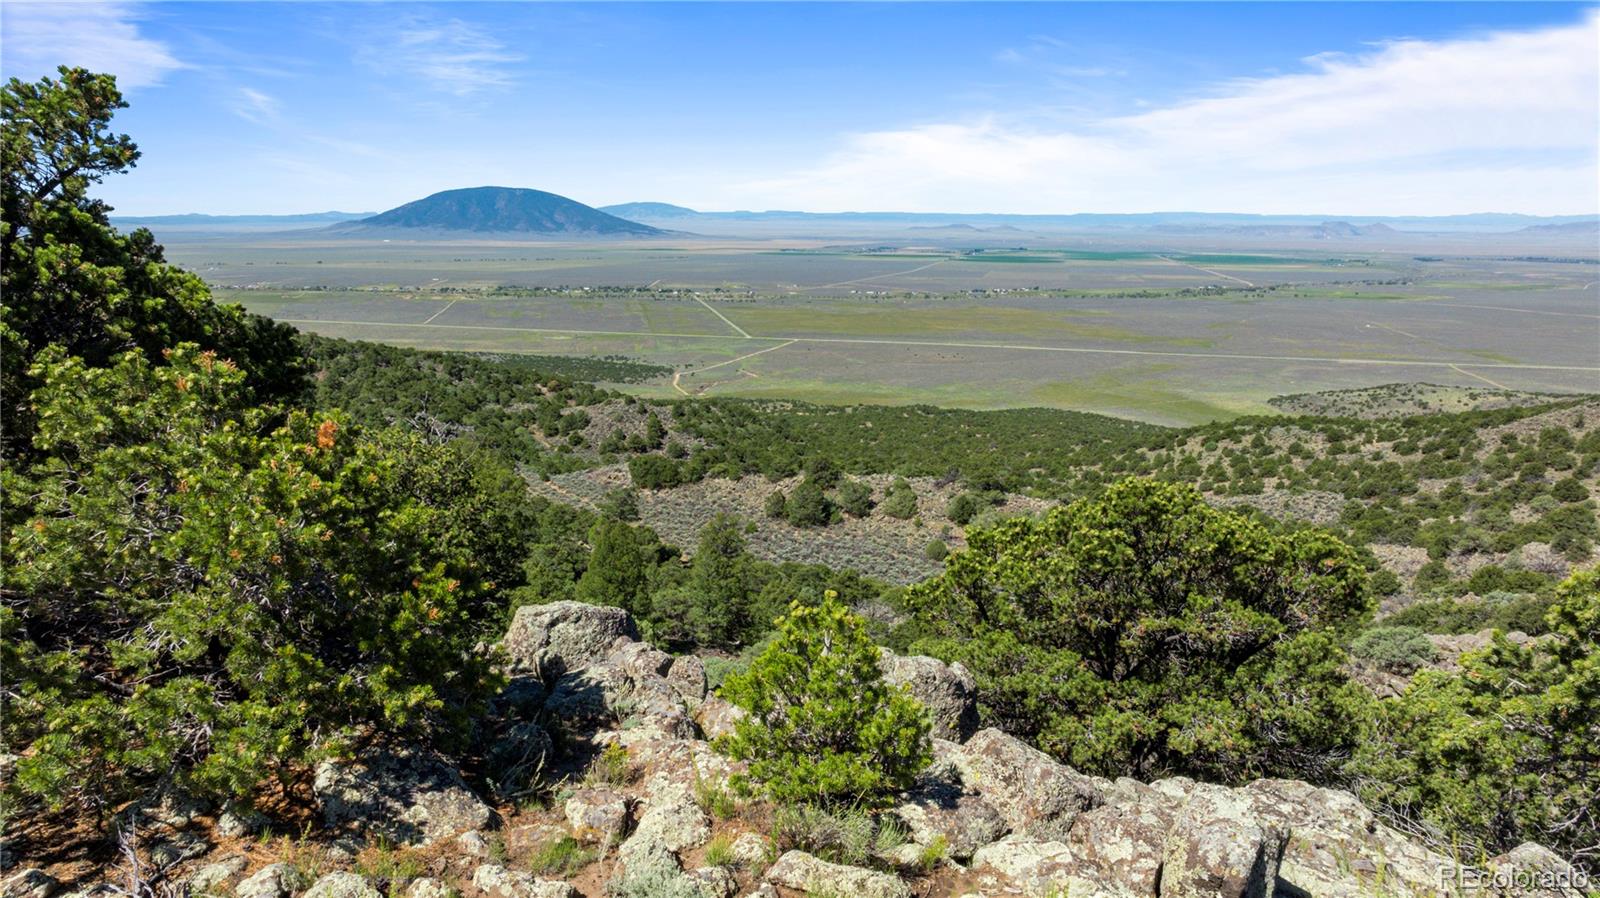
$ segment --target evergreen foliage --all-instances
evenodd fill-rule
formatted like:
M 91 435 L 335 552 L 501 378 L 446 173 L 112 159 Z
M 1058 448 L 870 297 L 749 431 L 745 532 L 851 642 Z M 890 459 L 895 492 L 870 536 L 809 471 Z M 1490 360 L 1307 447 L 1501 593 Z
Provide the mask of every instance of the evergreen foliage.
M 775 801 L 851 806 L 876 804 L 906 787 L 931 758 L 927 712 L 901 688 L 886 686 L 878 665 L 878 652 L 861 620 L 849 612 L 831 591 L 819 606 L 792 604 L 768 647 L 742 672 L 729 675 L 720 694 L 749 713 L 730 734 L 717 742 L 720 751 L 750 763 L 748 779 Z
M 1337 540 L 1313 529 L 1280 535 L 1252 518 L 1208 506 L 1193 488 L 1151 480 L 1128 479 L 1091 498 L 1055 509 L 1042 520 L 1016 519 L 968 533 L 968 549 L 950 555 L 944 575 L 908 589 L 907 603 L 932 634 L 917 649 L 967 665 L 977 679 L 985 722 L 1033 740 L 1043 749 L 1087 772 L 1149 779 L 1177 772 L 1230 782 L 1262 775 L 1324 777 L 1360 734 L 1361 691 L 1340 672 L 1339 634 L 1368 613 L 1364 573 L 1353 552 Z

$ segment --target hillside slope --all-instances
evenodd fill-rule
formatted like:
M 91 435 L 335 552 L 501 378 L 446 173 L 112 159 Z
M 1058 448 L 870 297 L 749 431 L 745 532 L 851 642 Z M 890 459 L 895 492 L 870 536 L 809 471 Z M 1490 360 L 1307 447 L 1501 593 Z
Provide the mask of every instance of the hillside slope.
M 615 216 L 559 195 L 539 190 L 488 186 L 443 191 L 367 218 L 334 226 L 333 230 L 348 231 L 379 229 L 402 229 L 483 233 L 570 234 L 615 236 L 652 236 L 666 233 L 659 229 Z

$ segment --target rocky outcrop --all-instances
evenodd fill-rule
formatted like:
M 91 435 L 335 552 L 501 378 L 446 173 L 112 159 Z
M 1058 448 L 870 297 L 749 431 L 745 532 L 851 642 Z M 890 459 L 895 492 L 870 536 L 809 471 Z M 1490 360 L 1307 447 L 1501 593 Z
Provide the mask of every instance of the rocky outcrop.
M 900 878 L 892 874 L 826 862 L 802 851 L 788 851 L 767 872 L 765 878 L 770 883 L 810 895 L 847 896 L 854 898 L 911 898 L 911 890 Z
M 1007 831 L 1006 822 L 982 797 L 963 791 L 953 783 L 927 780 L 906 795 L 906 800 L 893 809 L 893 813 L 906 827 L 911 840 L 921 846 L 930 846 L 942 839 L 951 858 L 965 862 L 980 848 L 1001 838 Z
M 1256 818 L 1288 829 L 1291 837 L 1278 872 L 1286 895 L 1325 898 L 1362 898 L 1379 889 L 1398 896 L 1430 896 L 1439 893 L 1441 876 L 1448 878 L 1457 865 L 1449 858 L 1428 849 L 1386 825 L 1348 792 L 1312 786 L 1301 781 L 1269 779 L 1256 781 L 1234 792 L 1249 803 Z
M 1047 755 L 996 729 L 984 729 L 964 744 L 953 759 L 964 785 L 982 797 L 1014 832 L 1043 839 L 1064 840 L 1079 814 L 1100 804 L 1102 797 L 1093 779 L 1056 762 Z
M 249 865 L 244 855 L 233 855 L 207 864 L 187 877 L 186 882 L 191 894 L 196 895 L 222 894 L 222 888 L 226 881 L 242 872 Z
M 959 742 L 970 737 L 979 728 L 975 681 L 965 667 L 958 663 L 949 665 L 928 656 L 900 656 L 887 649 L 880 649 L 879 665 L 885 681 L 891 685 L 904 686 L 929 712 L 932 724 L 931 736 Z
M 1289 829 L 1257 818 L 1249 800 L 1224 787 L 1203 785 L 1192 790 L 1166 835 L 1162 859 L 1160 886 L 1160 898 L 1273 898 Z
M 435 754 L 415 749 L 379 749 L 368 752 L 355 762 L 325 761 L 317 766 L 313 789 L 328 826 L 348 825 L 365 835 L 374 835 L 405 844 L 425 844 L 489 825 L 492 810 L 469 789 L 457 769 Z
M 551 683 L 565 674 L 583 669 L 606 659 L 619 644 L 636 643 L 640 634 L 630 615 L 624 609 L 591 605 L 573 601 L 561 601 L 542 605 L 524 606 L 517 610 L 501 644 L 507 658 L 508 672 L 514 674 L 531 674 Z

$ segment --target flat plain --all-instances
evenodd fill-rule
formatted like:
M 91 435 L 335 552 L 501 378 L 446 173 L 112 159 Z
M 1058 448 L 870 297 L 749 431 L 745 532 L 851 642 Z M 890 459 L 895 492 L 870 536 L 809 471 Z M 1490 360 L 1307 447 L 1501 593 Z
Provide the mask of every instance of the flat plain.
M 793 240 L 697 240 L 607 243 L 391 243 L 291 237 L 167 240 L 169 257 L 204 276 L 224 299 L 322 334 L 420 347 L 503 353 L 620 355 L 670 366 L 676 374 L 625 389 L 652 396 L 710 395 L 985 408 L 1043 406 L 1095 411 L 1170 425 L 1271 412 L 1272 396 L 1408 382 L 1560 393 L 1600 391 L 1600 267 L 1591 256 L 1495 253 L 1490 243 L 1445 254 L 1336 245 L 1272 247 L 972 248 L 885 243 L 841 246 Z

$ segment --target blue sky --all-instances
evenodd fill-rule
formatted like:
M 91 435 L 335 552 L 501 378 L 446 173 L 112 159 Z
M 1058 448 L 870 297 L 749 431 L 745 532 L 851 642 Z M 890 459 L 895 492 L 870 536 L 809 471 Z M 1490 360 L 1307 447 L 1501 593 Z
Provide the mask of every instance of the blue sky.
M 1600 211 L 1595 149 L 1600 128 L 1600 19 L 1593 4 L 1132 4 L 1030 4 L 26 3 L 0 5 L 4 74 L 34 79 L 64 62 L 117 72 L 133 105 L 117 121 L 145 150 L 136 171 L 107 183 L 102 192 L 121 214 L 289 212 L 384 209 L 440 189 L 496 183 L 553 190 L 593 204 L 652 199 L 703 208 L 1029 212 L 1196 210 L 1318 214 L 1589 213 Z

